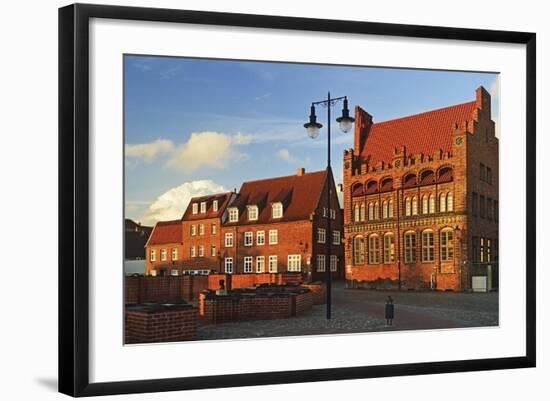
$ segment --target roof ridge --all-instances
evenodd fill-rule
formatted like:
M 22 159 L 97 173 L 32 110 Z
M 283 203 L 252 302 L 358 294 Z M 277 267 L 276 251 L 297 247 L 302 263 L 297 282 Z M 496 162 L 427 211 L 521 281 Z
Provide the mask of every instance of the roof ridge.
M 325 170 L 320 170 L 316 171 L 308 172 L 304 173 L 300 176 L 296 174 L 266 178 L 253 180 L 249 181 L 243 181 L 241 185 L 242 189 L 242 185 L 250 183 L 257 183 L 257 182 L 273 180 L 286 178 L 295 177 L 303 177 L 309 175 L 321 173 L 325 172 Z
M 475 100 L 462 103 L 447 106 L 435 109 L 424 111 L 419 113 L 411 114 L 393 119 L 384 120 L 379 122 L 374 122 L 373 125 L 379 125 L 393 122 L 397 121 L 416 117 L 445 110 L 470 104 L 474 104 L 477 102 Z

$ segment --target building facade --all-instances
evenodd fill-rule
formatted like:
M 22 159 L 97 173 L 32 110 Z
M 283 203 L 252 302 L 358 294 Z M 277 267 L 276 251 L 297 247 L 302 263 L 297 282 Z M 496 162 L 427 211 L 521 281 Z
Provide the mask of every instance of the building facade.
M 390 287 L 406 289 L 468 290 L 485 281 L 487 289 L 498 287 L 498 139 L 495 135 L 495 125 L 491 118 L 491 100 L 488 92 L 480 86 L 474 101 L 380 123 L 373 123 L 372 116 L 357 106 L 355 112 L 354 148 L 344 151 L 344 217 L 346 278 L 354 283 L 362 283 L 372 287 Z
M 181 270 L 181 259 L 184 251 L 181 224 L 181 220 L 174 220 L 172 221 L 165 221 L 159 222 L 154 226 L 150 236 L 145 246 L 146 261 L 145 272 L 146 275 L 160 276 L 171 275 L 178 275 Z

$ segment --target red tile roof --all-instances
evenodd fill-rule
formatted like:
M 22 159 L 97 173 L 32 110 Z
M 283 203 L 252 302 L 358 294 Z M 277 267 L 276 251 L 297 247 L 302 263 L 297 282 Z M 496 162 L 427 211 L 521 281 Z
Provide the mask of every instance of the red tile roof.
M 231 191 L 226 193 L 222 193 L 196 197 L 192 198 L 181 220 L 186 220 L 186 221 L 220 217 L 223 213 L 227 204 L 231 197 Z M 200 202 L 207 202 L 207 208 L 206 213 L 200 213 Z M 198 205 L 198 214 L 192 214 L 192 204 L 195 203 Z M 214 199 L 218 201 L 218 208 L 217 212 L 213 211 L 213 203 Z
M 429 155 L 440 149 L 447 153 L 452 150 L 451 130 L 454 124 L 473 119 L 473 113 L 476 107 L 476 101 L 465 103 L 396 119 L 373 124 L 367 137 L 366 142 L 361 152 L 361 156 L 366 159 L 370 156 L 369 164 L 374 165 L 382 160 L 388 163 L 392 161 L 394 147 L 406 146 L 406 154 L 411 155 L 422 153 Z
M 158 222 L 155 226 L 151 235 L 148 241 L 148 245 L 154 245 L 172 243 L 182 243 L 182 231 L 181 220 L 175 220 L 171 221 L 164 221 Z
M 283 221 L 307 220 L 315 210 L 325 181 L 326 171 L 317 171 L 319 172 L 305 173 L 300 176 L 296 175 L 246 182 L 242 184 L 238 197 L 229 207 L 235 206 L 239 208 L 239 221 L 235 223 L 226 222 L 226 225 L 247 224 L 259 224 Z M 248 221 L 246 205 L 254 205 L 257 199 L 262 199 L 263 205 L 258 205 L 258 220 Z M 283 218 L 271 218 L 271 206 L 272 202 L 283 202 Z

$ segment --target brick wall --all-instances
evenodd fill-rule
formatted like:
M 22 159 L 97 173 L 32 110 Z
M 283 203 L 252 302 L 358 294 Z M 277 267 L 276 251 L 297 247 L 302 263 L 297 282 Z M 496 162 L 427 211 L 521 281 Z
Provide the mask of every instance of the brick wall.
M 148 343 L 192 340 L 196 336 L 198 309 L 187 305 L 174 305 L 170 306 L 156 305 L 138 305 L 130 307 L 126 307 L 125 314 L 125 344 Z
M 310 290 L 312 294 L 312 299 L 313 305 L 318 305 L 326 303 L 326 284 L 318 282 L 316 283 L 305 283 L 301 284 L 301 286 Z

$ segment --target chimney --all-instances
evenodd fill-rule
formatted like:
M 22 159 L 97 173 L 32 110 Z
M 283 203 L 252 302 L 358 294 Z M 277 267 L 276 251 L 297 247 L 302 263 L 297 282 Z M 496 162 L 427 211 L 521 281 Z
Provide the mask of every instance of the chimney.
M 338 192 L 343 192 L 343 184 L 339 183 L 341 184 L 338 184 L 337 189 L 338 187 Z
M 372 116 L 364 110 L 358 106 L 356 106 L 355 111 L 355 120 L 354 143 L 354 150 L 356 154 L 360 154 L 364 146 L 372 125 Z
M 305 173 L 305 168 L 301 167 L 297 169 L 297 171 L 296 175 L 299 176 L 303 176 Z
M 491 117 L 491 96 L 487 90 L 482 86 L 481 86 L 477 88 L 476 93 L 476 107 L 482 110 L 485 115 Z

